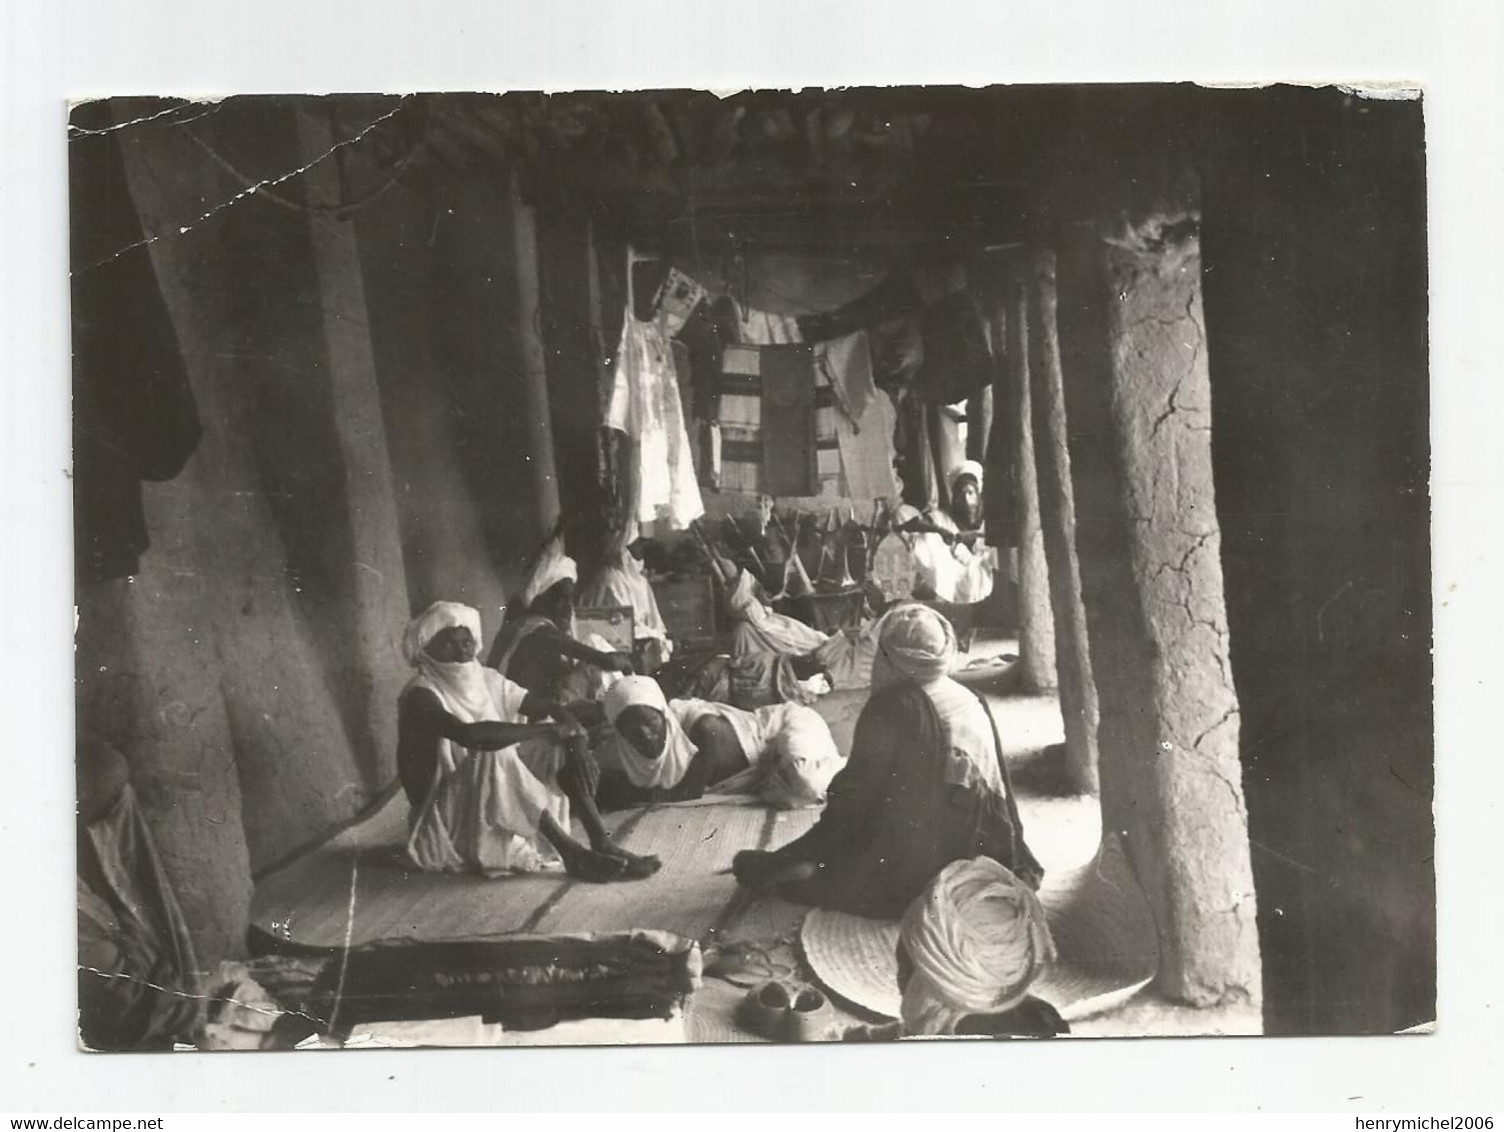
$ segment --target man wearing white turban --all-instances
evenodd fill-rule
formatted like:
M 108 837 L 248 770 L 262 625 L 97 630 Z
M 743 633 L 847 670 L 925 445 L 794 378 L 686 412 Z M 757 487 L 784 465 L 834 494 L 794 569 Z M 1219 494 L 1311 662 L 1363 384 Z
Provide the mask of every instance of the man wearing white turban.
M 578 580 L 577 563 L 565 553 L 562 536 L 555 535 L 545 546 L 492 645 L 485 663 L 512 681 L 552 703 L 564 698 L 573 673 L 584 665 L 601 673 L 630 674 L 634 668 L 627 654 L 598 650 L 574 636 L 575 593 Z
M 584 729 L 570 715 L 481 664 L 475 659 L 482 627 L 478 610 L 458 603 L 437 602 L 408 624 L 403 653 L 416 672 L 399 698 L 398 768 L 411 807 L 408 855 L 420 868 L 434 871 L 529 872 L 561 863 L 571 876 L 595 882 L 640 878 L 657 871 L 658 859 L 633 855 L 611 842 L 592 798 L 597 772 L 587 750 Z M 571 802 L 585 829 L 591 846 L 581 845 L 570 833 Z M 553 722 L 531 722 L 553 715 Z
M 912 903 L 903 917 L 896 957 L 902 1016 L 896 1025 L 847 1031 L 846 1040 L 878 1040 L 903 1036 L 968 1035 L 1013 1036 L 1053 1036 L 1070 1030 L 1052 1005 L 1028 993 L 1037 978 L 1055 958 L 1055 946 L 1042 907 L 1031 887 L 994 859 L 979 857 L 947 864 Z
M 752 888 L 776 888 L 789 899 L 876 918 L 898 917 L 940 869 L 956 860 L 988 855 L 1036 886 L 1044 873 L 1026 845 L 995 727 L 985 701 L 948 676 L 958 650 L 954 630 L 943 616 L 927 606 L 909 603 L 890 610 L 877 625 L 877 653 L 872 670 L 873 693 L 857 722 L 848 762 L 830 783 L 827 807 L 811 831 L 775 852 L 744 850 L 732 862 L 738 881 Z
M 751 711 L 699 699 L 667 700 L 656 679 L 632 675 L 617 682 L 605 693 L 604 710 L 614 732 L 599 752 L 603 771 L 603 799 L 608 778 L 615 771 L 625 780 L 615 791 L 624 804 L 693 800 L 707 794 L 755 794 L 772 806 L 790 809 L 819 803 L 842 760 L 823 718 L 811 708 L 796 704 L 778 704 Z
M 981 530 L 983 467 L 970 459 L 952 470 L 950 478 L 950 501 L 948 509 L 921 510 L 906 504 L 898 508 L 895 518 L 900 532 L 908 538 L 915 565 L 914 595 L 923 599 L 966 604 L 982 601 L 991 594 L 997 554 L 984 543 Z
M 899 977 L 902 993 L 902 1024 L 907 1035 L 999 1032 L 996 1020 L 989 1025 L 983 1018 L 998 1019 L 1020 1011 L 1036 978 L 1055 958 L 1055 945 L 1035 891 L 1004 866 L 987 856 L 948 864 L 910 906 L 903 919 L 898 950 Z M 1041 1002 L 1027 1014 L 1037 1017 L 1054 1011 Z M 1051 1032 L 1063 1031 L 1063 1020 Z

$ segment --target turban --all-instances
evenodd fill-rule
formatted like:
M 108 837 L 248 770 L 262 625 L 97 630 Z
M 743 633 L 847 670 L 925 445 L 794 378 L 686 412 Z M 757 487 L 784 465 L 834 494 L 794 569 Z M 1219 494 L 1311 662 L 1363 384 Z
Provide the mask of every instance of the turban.
M 472 607 L 460 603 L 439 601 L 433 604 L 409 623 L 404 636 L 403 647 L 404 656 L 410 666 L 419 668 L 427 645 L 439 633 L 448 628 L 457 627 L 469 627 L 478 644 L 483 637 L 480 613 Z
M 623 770 L 633 785 L 645 788 L 671 788 L 681 781 L 697 751 L 685 733 L 676 714 L 670 707 L 658 682 L 652 676 L 625 676 L 612 684 L 605 694 L 603 705 L 606 716 L 614 728 L 618 717 L 630 707 L 648 707 L 663 716 L 665 723 L 665 745 L 656 758 L 645 756 L 618 733 L 615 738 Z
M 948 864 L 911 904 L 902 921 L 900 941 L 913 964 L 913 973 L 903 990 L 902 1015 L 906 1032 L 917 1034 L 949 1033 L 968 1014 L 1005 1012 L 1020 1003 L 1044 966 L 1055 959 L 1055 948 L 1043 910 L 1033 890 L 1003 865 L 986 856 Z
M 530 574 L 520 599 L 523 609 L 528 609 L 537 598 L 562 581 L 578 581 L 578 568 L 574 560 L 565 553 L 562 537 L 556 536 L 548 542 Z
M 470 629 L 477 642 L 481 640 L 482 628 L 480 614 L 474 607 L 452 602 L 436 602 L 410 622 L 404 634 L 403 651 L 409 665 L 418 669 L 447 710 L 465 722 L 500 719 L 486 677 L 486 671 L 476 659 L 463 663 L 441 662 L 428 654 L 426 648 L 436 635 L 448 628 L 463 627 Z
M 974 460 L 965 460 L 950 473 L 949 484 L 950 490 L 954 491 L 958 480 L 964 476 L 969 476 L 973 477 L 980 492 L 983 483 L 984 473 L 982 465 Z
M 884 615 L 877 627 L 877 660 L 885 663 L 900 674 L 923 684 L 948 675 L 958 650 L 957 639 L 953 628 L 948 620 L 930 607 L 918 603 L 898 606 Z M 880 663 L 874 681 L 881 682 Z

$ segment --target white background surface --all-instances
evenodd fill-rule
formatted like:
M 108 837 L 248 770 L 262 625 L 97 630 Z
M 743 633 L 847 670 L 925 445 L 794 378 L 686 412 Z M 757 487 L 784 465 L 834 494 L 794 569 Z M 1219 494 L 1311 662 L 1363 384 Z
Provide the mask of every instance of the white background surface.
M 7 0 L 0 7 L 0 212 L 3 216 L 0 382 L 0 681 L 6 710 L 0 716 L 0 875 L 8 914 L 0 970 L 0 1110 L 64 1114 L 233 1110 L 699 1108 L 1322 1110 L 1439 1112 L 1504 1108 L 1501 1059 L 1500 772 L 1500 473 L 1504 459 L 1499 216 L 1504 197 L 1504 104 L 1493 84 L 1504 36 L 1499 4 L 1209 0 L 756 2 L 749 0 L 614 3 L 392 2 L 141 0 L 125 3 Z M 89 95 L 251 93 L 1183 80 L 1411 80 L 1426 86 L 1431 232 L 1441 1029 L 1427 1038 L 1081 1042 L 853 1047 L 357 1053 L 341 1055 L 87 1056 L 74 1052 L 71 584 L 66 223 L 65 100 Z

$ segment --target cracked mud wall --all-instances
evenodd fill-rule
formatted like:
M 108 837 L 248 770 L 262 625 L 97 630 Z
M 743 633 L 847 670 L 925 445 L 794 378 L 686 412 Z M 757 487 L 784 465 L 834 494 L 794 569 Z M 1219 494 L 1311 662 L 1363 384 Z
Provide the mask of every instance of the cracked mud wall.
M 260 199 L 174 125 L 178 113 L 115 130 L 123 167 L 115 188 L 138 212 L 150 242 L 128 254 L 148 255 L 181 346 L 204 432 L 182 474 L 143 493 L 152 544 L 134 578 L 79 587 L 79 720 L 123 751 L 205 964 L 241 950 L 252 874 L 305 845 L 376 798 L 394 779 L 393 711 L 406 671 L 397 646 L 409 609 L 441 596 L 474 602 L 485 610 L 487 632 L 538 533 L 528 491 L 524 415 L 508 398 L 507 284 L 486 285 L 511 254 L 485 184 L 460 185 L 441 201 L 420 180 L 387 193 L 379 203 L 396 225 L 322 219 Z M 206 110 L 189 128 L 288 199 L 338 191 L 338 183 L 285 176 L 321 160 L 293 105 L 249 99 Z M 337 148 L 380 114 L 381 107 L 347 106 L 332 127 Z M 140 100 L 111 107 L 116 122 L 146 117 L 161 104 Z
M 1104 828 L 1122 832 L 1159 927 L 1162 953 L 1158 987 L 1170 996 L 1201 1006 L 1261 1000 L 1259 954 L 1239 747 L 1237 702 L 1229 661 L 1211 457 L 1209 374 L 1200 289 L 1199 218 L 1192 189 L 1155 207 L 1064 224 L 1058 250 L 1058 314 L 1083 600 L 1100 711 L 1099 745 Z

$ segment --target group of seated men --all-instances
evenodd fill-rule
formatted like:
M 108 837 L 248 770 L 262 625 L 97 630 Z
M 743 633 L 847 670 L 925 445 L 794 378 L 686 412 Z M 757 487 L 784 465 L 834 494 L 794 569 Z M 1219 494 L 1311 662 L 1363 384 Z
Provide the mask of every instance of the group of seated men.
M 918 1033 L 954 1032 L 965 1016 L 1014 1012 L 1052 947 L 1035 894 L 1043 871 L 1026 844 L 988 702 L 950 677 L 959 648 L 951 623 L 928 605 L 904 602 L 889 609 L 859 635 L 871 646 L 866 677 L 873 690 L 857 722 L 849 755 L 842 757 L 822 716 L 800 702 L 780 702 L 750 710 L 706 699 L 668 697 L 653 676 L 635 674 L 629 656 L 578 641 L 570 632 L 577 570 L 556 546 L 544 558 L 482 665 L 480 613 L 464 604 L 437 602 L 409 623 L 403 645 L 414 674 L 399 698 L 398 764 L 411 809 L 408 855 L 420 869 L 498 874 L 560 867 L 577 880 L 599 883 L 634 881 L 658 872 L 658 858 L 633 854 L 610 837 L 601 808 L 695 799 L 706 794 L 750 794 L 783 809 L 825 804 L 809 832 L 776 850 L 743 849 L 732 862 L 738 884 L 808 904 L 867 916 L 905 919 L 900 958 L 905 1030 Z

